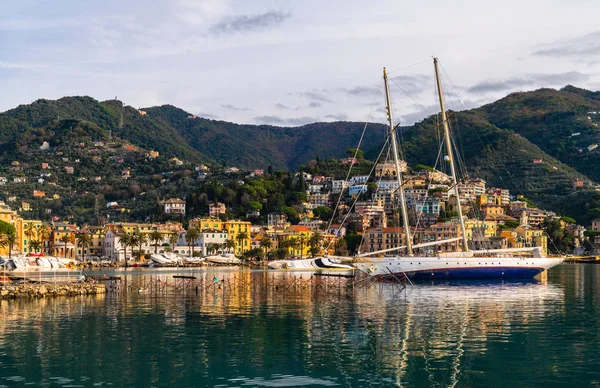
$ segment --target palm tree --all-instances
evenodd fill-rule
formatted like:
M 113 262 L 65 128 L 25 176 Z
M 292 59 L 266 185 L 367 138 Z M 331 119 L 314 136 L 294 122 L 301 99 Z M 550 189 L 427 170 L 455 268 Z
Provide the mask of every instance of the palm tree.
M 206 247 L 207 254 L 209 255 L 214 252 L 218 250 L 218 245 L 220 244 L 214 243 L 208 243 Z
M 86 249 L 90 244 L 92 241 L 91 235 L 90 234 L 81 232 L 83 233 L 78 233 L 76 234 L 76 238 L 77 244 L 81 246 L 82 247 L 83 259 L 82 259 L 85 263 L 85 253 Z
M 32 241 L 31 241 L 36 234 L 36 229 L 37 229 L 34 223 L 32 222 L 28 223 L 27 222 L 24 226 L 24 232 L 31 244 Z
M 125 265 L 126 269 L 128 264 L 127 261 L 127 249 L 128 247 L 132 247 L 132 257 L 133 255 L 133 240 L 131 235 L 124 233 L 119 238 L 119 243 L 124 247 Z
M 304 247 L 308 241 L 308 237 L 306 235 L 302 234 L 299 235 L 298 240 L 300 247 L 300 257 L 302 260 L 303 256 L 303 253 Z
M 321 245 L 321 240 L 322 238 L 320 233 L 315 231 L 309 239 L 308 243 L 310 247 L 310 252 L 312 257 L 316 256 L 320 251 Z
M 157 230 L 153 230 L 148 236 L 149 240 L 153 243 L 154 243 L 155 251 L 155 255 L 157 252 L 158 244 L 164 241 L 163 236 L 161 232 Z
M 65 259 L 67 257 L 67 253 L 66 248 L 67 250 L 67 245 L 71 240 L 71 239 L 68 233 L 66 233 L 61 237 L 60 236 L 59 241 L 63 243 L 64 243 L 64 255 Z
M 138 246 L 139 247 L 138 254 L 138 261 L 140 261 L 141 260 L 142 248 L 143 245 L 148 242 L 148 235 L 137 231 L 138 232 L 134 232 L 133 237 L 134 246 Z
M 244 239 L 245 240 L 249 238 L 249 237 L 247 233 L 245 232 L 241 232 L 235 237 L 237 238 L 240 249 L 240 253 L 242 253 L 244 251 L 243 246 Z
M 39 240 L 42 245 L 42 249 L 43 248 L 45 247 L 45 243 L 50 237 L 50 230 L 48 226 L 44 224 L 43 224 L 39 226 L 38 230 L 38 234 Z
M 261 249 L 262 247 L 265 251 L 266 256 L 267 255 L 269 251 L 269 249 L 272 247 L 272 243 L 271 238 L 265 235 L 261 241 L 260 243 Z
M 234 239 L 232 237 L 231 239 L 227 239 L 223 245 L 224 248 L 229 250 L 231 253 L 231 250 L 235 248 L 236 244 Z
M 195 242 L 200 236 L 200 231 L 196 228 L 190 228 L 187 232 L 185 238 L 185 240 L 189 247 L 189 256 L 192 257 L 192 248 Z
M 33 240 L 30 243 L 30 251 L 36 252 L 39 251 L 40 247 L 41 247 L 41 243 L 39 241 Z
M 292 249 L 292 253 L 291 251 L 292 256 L 295 256 L 295 251 L 300 245 L 299 241 L 297 237 L 293 237 L 288 240 L 288 247 Z
M 174 251 L 174 247 L 178 242 L 179 236 L 177 232 L 172 232 L 169 236 L 169 242 L 171 245 L 172 251 Z
M 18 240 L 18 238 L 15 230 L 14 229 L 0 236 L 0 246 L 4 248 L 5 247 L 9 247 L 8 251 L 9 259 L 11 259 L 13 247 L 17 244 Z

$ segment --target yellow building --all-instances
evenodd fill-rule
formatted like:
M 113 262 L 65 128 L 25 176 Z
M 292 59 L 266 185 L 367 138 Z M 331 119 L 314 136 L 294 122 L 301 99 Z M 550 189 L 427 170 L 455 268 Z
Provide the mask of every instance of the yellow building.
M 67 224 L 62 222 L 54 224 L 52 236 L 52 244 L 51 251 L 53 255 L 63 257 L 75 258 L 76 254 L 76 248 L 75 241 L 76 239 L 75 234 L 77 229 L 75 225 Z M 65 236 L 68 236 L 68 240 L 66 243 L 60 240 Z
M 469 219 L 464 221 L 467 240 L 472 241 L 474 237 L 479 238 L 486 237 L 488 238 L 497 236 L 497 221 L 485 221 Z
M 0 220 L 8 223 L 12 225 L 16 228 L 20 218 L 16 211 L 14 211 L 7 205 L 4 202 L 0 201 Z M 0 255 L 6 256 L 8 253 L 9 247 L 0 247 Z M 20 250 L 19 246 L 13 247 L 13 251 L 18 249 Z M 20 239 L 17 241 L 21 241 Z
M 277 246 L 280 247 L 286 244 L 284 242 L 292 240 L 294 238 L 298 239 L 298 246 L 294 247 L 288 247 L 287 250 L 290 255 L 304 257 L 309 256 L 310 248 L 308 241 L 313 234 L 311 229 L 305 226 L 298 225 L 294 225 L 285 229 L 282 233 L 276 234 L 278 242 Z M 302 244 L 300 242 L 302 238 Z
M 39 220 L 24 220 L 19 218 L 16 223 L 15 226 L 17 232 L 18 240 L 18 251 L 25 253 L 38 253 L 42 251 L 43 247 L 36 248 L 32 248 L 31 245 L 32 241 L 40 241 L 41 239 L 39 233 L 40 228 L 43 222 Z
M 251 222 L 247 221 L 235 220 L 230 220 L 223 222 L 224 229 L 228 232 L 229 239 L 233 239 L 236 245 L 233 253 L 241 254 L 250 249 L 251 241 L 250 237 L 251 227 Z M 244 232 L 246 237 L 246 238 L 241 239 L 237 237 Z
M 201 231 L 206 229 L 221 230 L 225 230 L 224 222 L 217 218 L 211 217 L 213 218 L 197 218 L 190 220 L 189 225 L 190 228 L 196 228 Z
M 534 228 L 530 226 L 526 225 L 522 225 L 514 229 L 523 244 L 523 247 L 542 247 L 543 253 L 547 253 L 547 236 L 543 230 Z

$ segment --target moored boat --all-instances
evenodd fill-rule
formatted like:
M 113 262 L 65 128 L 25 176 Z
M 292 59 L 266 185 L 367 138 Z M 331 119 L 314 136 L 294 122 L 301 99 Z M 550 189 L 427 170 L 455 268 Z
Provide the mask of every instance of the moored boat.
M 208 256 L 206 257 L 206 261 L 211 263 L 218 264 L 224 264 L 237 265 L 241 264 L 241 260 L 235 257 L 236 256 L 232 253 L 223 253 L 221 254 L 212 256 Z
M 292 260 L 280 260 L 272 261 L 267 264 L 269 268 L 274 269 L 297 270 L 342 270 L 351 271 L 355 269 L 352 265 L 342 264 L 340 260 L 335 258 L 319 257 L 320 258 L 315 258 Z

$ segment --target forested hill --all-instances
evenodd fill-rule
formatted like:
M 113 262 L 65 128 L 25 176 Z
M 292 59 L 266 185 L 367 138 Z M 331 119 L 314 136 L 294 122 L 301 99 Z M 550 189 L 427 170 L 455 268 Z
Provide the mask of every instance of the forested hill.
M 346 150 L 357 145 L 364 123 L 350 122 L 317 123 L 290 128 L 261 125 L 244 125 L 202 118 L 170 105 L 138 109 L 126 106 L 116 100 L 99 102 L 89 97 L 67 97 L 57 100 L 40 100 L 0 114 L 0 164 L 7 166 L 14 162 L 28 163 L 44 141 L 61 153 L 76 153 L 83 162 L 94 152 L 75 146 L 95 141 L 112 142 L 113 146 L 140 147 L 140 153 L 125 158 L 125 164 L 141 173 L 145 168 L 137 168 L 145 151 L 156 150 L 164 157 L 176 157 L 188 163 L 212 163 L 243 168 L 257 168 L 294 169 L 318 157 L 324 160 L 345 156 Z M 568 86 L 560 90 L 546 89 L 512 94 L 500 100 L 473 110 L 450 113 L 450 120 L 469 175 L 483 177 L 491 185 L 509 188 L 514 194 L 523 194 L 543 206 L 565 214 L 582 214 L 586 209 L 600 207 L 600 198 L 593 188 L 600 179 L 600 93 Z M 421 164 L 434 165 L 438 151 L 439 128 L 434 116 L 412 126 L 402 128 L 402 147 L 410 165 Z M 361 148 L 367 152 L 379 148 L 384 138 L 385 128 L 382 124 L 370 124 Z M 44 154 L 43 159 L 56 165 L 70 164 L 64 156 L 54 162 L 57 152 Z M 86 174 L 99 174 L 104 171 L 89 163 Z

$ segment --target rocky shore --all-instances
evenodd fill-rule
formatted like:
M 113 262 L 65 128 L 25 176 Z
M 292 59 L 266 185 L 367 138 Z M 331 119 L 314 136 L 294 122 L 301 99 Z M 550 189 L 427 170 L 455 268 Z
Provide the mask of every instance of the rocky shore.
M 107 289 L 105 285 L 100 283 L 72 283 L 68 284 L 12 284 L 0 285 L 0 299 L 33 298 L 41 298 L 57 296 L 93 295 L 106 293 Z

